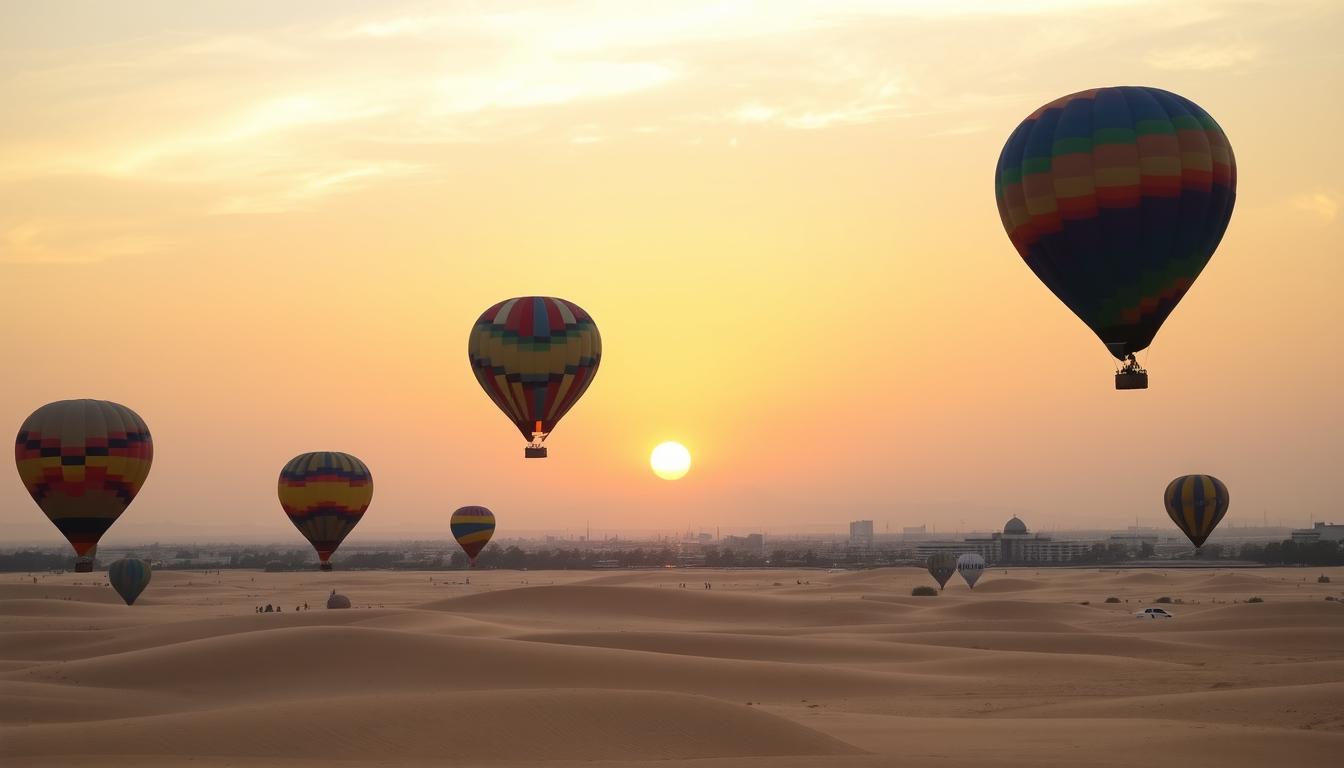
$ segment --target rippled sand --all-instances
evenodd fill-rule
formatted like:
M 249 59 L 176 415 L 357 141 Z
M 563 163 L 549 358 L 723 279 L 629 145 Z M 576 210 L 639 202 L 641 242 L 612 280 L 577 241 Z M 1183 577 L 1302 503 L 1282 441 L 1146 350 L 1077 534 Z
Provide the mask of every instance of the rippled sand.
M 989 570 L 973 593 L 957 577 L 938 598 L 911 598 L 910 589 L 931 580 L 913 568 L 854 573 L 799 571 L 474 572 L 466 573 L 311 572 L 294 574 L 158 572 L 137 605 L 128 609 L 97 575 L 0 576 L 0 763 L 18 766 L 403 766 L 563 763 L 668 766 L 1188 766 L 1336 765 L 1344 751 L 1344 604 L 1323 597 L 1344 595 L 1344 569 L 1101 571 L 1095 569 Z M 1163 595 L 1180 599 L 1172 621 L 1138 621 L 1131 614 Z M 323 606 L 332 587 L 352 597 L 354 609 L 328 611 Z M 254 605 L 283 605 L 283 613 L 257 615 Z

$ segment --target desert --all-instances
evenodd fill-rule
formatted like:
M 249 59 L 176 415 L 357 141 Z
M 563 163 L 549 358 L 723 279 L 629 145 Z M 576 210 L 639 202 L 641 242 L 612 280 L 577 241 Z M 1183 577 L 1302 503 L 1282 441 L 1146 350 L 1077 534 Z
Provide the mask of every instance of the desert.
M 7 765 L 204 766 L 656 765 L 661 766 L 1042 766 L 1335 765 L 1344 742 L 1344 568 L 1169 569 L 993 568 L 972 591 L 957 579 L 935 597 L 910 596 L 929 576 L 915 567 L 836 572 L 788 569 L 565 571 L 160 572 L 134 607 L 124 606 L 99 573 L 6 574 L 0 588 L 0 756 Z M 1160 597 L 1175 619 L 1151 622 L 1133 617 Z M 351 609 L 330 611 L 324 604 L 333 589 L 351 597 Z M 283 610 L 257 614 L 266 603 Z

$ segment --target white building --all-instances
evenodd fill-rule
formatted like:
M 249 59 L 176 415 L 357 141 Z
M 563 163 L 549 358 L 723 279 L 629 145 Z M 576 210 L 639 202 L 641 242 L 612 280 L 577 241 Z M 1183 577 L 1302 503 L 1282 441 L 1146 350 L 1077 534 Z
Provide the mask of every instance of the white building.
M 1344 541 L 1344 525 L 1321 522 L 1316 522 L 1311 529 L 1300 529 L 1292 531 L 1291 538 L 1294 542 L 1303 543 L 1313 543 L 1319 541 L 1326 541 L 1337 542 Z
M 1050 537 L 1039 534 L 1031 534 L 1023 521 L 1015 516 L 1005 524 L 1002 533 L 995 533 L 987 538 L 967 538 L 960 542 L 924 542 L 915 547 L 916 556 L 926 557 L 937 552 L 947 552 L 955 554 L 978 553 L 991 565 L 1043 563 L 1063 563 L 1092 549 L 1090 542 L 1070 541 L 1057 541 Z

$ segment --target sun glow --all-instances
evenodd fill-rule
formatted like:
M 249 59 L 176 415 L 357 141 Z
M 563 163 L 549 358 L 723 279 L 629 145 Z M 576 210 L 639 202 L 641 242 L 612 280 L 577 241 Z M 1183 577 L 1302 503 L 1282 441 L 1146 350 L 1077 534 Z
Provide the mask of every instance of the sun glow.
M 650 465 L 656 475 L 662 479 L 675 480 L 684 476 L 689 470 L 691 462 L 691 456 L 686 447 L 676 441 L 668 441 L 660 444 L 654 448 L 650 456 Z

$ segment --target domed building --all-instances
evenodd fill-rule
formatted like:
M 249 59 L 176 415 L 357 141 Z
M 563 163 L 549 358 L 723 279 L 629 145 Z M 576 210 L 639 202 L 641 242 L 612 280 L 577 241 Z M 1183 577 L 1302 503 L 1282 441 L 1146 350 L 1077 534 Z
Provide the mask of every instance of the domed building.
M 969 537 L 961 541 L 926 542 L 915 548 L 918 557 L 927 557 L 935 552 L 978 553 L 991 565 L 1046 563 L 1063 563 L 1090 549 L 1090 543 L 1075 541 L 1057 541 L 1049 536 L 1031 533 L 1024 521 L 1014 515 L 1005 523 L 1002 532 L 993 533 L 988 537 Z

